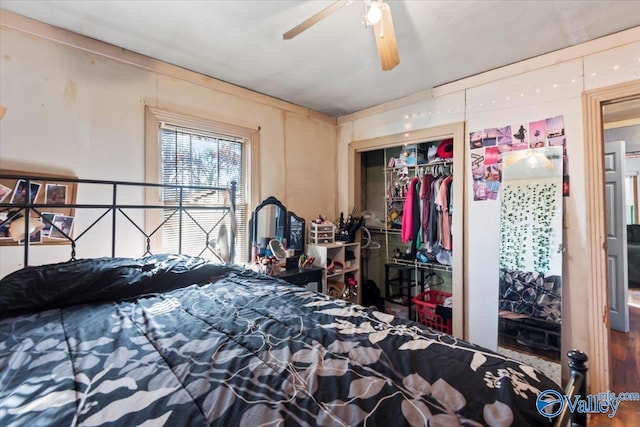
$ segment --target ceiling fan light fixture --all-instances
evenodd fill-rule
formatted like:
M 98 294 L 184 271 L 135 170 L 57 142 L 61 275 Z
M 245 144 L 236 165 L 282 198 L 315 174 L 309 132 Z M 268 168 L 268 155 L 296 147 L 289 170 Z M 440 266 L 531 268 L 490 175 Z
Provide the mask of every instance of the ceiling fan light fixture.
M 538 157 L 530 150 L 527 154 L 527 161 L 530 168 L 535 168 L 540 166 L 540 161 Z
M 367 24 L 369 25 L 373 25 L 379 22 L 381 18 L 382 14 L 378 3 L 379 2 L 374 0 L 369 4 L 368 9 L 366 16 Z
M 398 50 L 390 7 L 388 4 L 381 0 L 362 0 L 365 7 L 365 16 L 363 16 L 363 20 L 366 26 L 372 26 L 374 34 L 381 66 L 383 71 L 391 70 L 399 64 L 399 59 Z M 319 12 L 313 15 L 283 34 L 283 39 L 286 40 L 292 39 L 307 29 L 346 5 L 350 4 L 353 0 L 337 0 Z

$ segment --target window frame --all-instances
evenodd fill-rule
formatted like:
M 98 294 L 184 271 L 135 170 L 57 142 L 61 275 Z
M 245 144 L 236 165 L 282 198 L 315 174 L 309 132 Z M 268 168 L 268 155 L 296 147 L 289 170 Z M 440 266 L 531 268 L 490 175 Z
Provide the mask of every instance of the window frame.
M 216 120 L 158 109 L 145 105 L 145 181 L 151 183 L 161 183 L 162 175 L 162 154 L 160 138 L 160 129 L 163 122 L 180 127 L 206 132 L 214 134 L 234 136 L 243 140 L 243 163 L 244 179 L 243 188 L 238 190 L 244 194 L 244 200 L 236 200 L 237 207 L 244 206 L 248 216 L 251 211 L 250 207 L 256 205 L 259 171 L 258 153 L 259 149 L 259 129 L 253 129 Z M 150 209 L 145 212 L 145 219 L 146 229 L 151 230 L 161 224 L 163 219 L 162 211 L 157 209 Z M 162 203 L 161 188 L 149 188 L 144 191 L 146 204 L 155 204 Z M 155 253 L 162 251 L 162 233 L 155 233 L 151 240 L 151 250 Z M 237 255 L 242 256 L 243 252 L 236 250 L 236 262 L 242 261 Z M 248 225 L 238 223 L 237 227 L 243 227 L 246 234 Z

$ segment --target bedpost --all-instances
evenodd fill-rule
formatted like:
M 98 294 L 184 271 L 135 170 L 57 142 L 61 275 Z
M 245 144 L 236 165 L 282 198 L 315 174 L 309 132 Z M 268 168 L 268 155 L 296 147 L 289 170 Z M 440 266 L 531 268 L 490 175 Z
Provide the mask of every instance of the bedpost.
M 580 399 L 584 399 L 586 395 L 586 382 L 587 378 L 586 373 L 588 369 L 585 363 L 588 359 L 587 354 L 581 351 L 573 349 L 566 354 L 570 360 L 568 366 L 570 371 L 569 375 L 569 379 L 564 390 L 564 394 L 572 399 L 578 395 Z M 570 418 L 570 427 L 586 427 L 587 423 L 586 413 L 574 412 L 570 412 L 569 405 L 564 404 L 560 413 L 555 420 L 553 426 L 556 427 L 567 427 L 567 422 Z
M 587 372 L 588 368 L 585 364 L 588 360 L 587 354 L 579 350 L 569 350 L 567 355 L 570 360 L 568 364 L 570 372 L 570 378 L 575 378 L 575 382 L 574 395 L 578 395 L 585 399 L 586 394 L 587 380 Z M 586 413 L 575 412 L 571 414 L 571 427 L 578 426 L 586 427 L 587 423 L 587 418 Z
M 235 248 L 236 236 L 238 227 L 235 216 L 236 212 L 236 202 L 237 182 L 232 180 L 231 185 L 231 195 L 230 199 L 231 207 L 231 213 L 234 217 L 232 220 L 232 224 L 236 224 L 236 226 L 232 228 L 232 235 L 230 241 L 230 262 L 235 264 Z

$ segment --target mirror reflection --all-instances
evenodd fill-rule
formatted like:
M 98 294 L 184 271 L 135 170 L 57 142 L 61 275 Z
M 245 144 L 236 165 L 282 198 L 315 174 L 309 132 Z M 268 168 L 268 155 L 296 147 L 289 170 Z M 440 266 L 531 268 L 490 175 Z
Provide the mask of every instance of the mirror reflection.
M 294 212 L 288 211 L 289 218 L 288 225 L 289 229 L 288 236 L 288 249 L 294 250 L 296 254 L 300 254 L 304 253 L 305 239 L 305 222 L 304 218 L 298 217 Z
M 256 236 L 259 244 L 265 239 L 268 241 L 275 238 L 275 239 L 282 240 L 285 235 L 285 220 L 286 216 L 283 208 L 276 205 L 266 205 L 257 213 L 257 232 Z
M 505 352 L 516 351 L 521 360 L 538 358 L 548 361 L 560 361 L 561 348 L 562 227 L 563 147 L 552 146 L 503 153 L 503 186 L 501 200 L 499 298 L 499 349 Z M 560 376 L 558 363 L 557 380 Z

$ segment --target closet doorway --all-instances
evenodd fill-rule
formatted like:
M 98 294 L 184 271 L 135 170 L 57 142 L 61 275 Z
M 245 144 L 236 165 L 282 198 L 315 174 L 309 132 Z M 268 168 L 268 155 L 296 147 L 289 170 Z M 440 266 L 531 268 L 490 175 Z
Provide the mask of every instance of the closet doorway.
M 349 192 L 349 206 L 355 206 L 358 212 L 364 210 L 362 201 L 366 194 L 366 183 L 363 179 L 366 167 L 365 161 L 373 160 L 377 168 L 388 171 L 388 161 L 394 151 L 402 152 L 404 147 L 410 147 L 453 138 L 453 178 L 455 182 L 452 193 L 451 202 L 455 208 L 451 223 L 452 233 L 452 258 L 450 267 L 451 279 L 450 289 L 453 296 L 453 301 L 451 325 L 451 334 L 457 337 L 466 339 L 467 321 L 466 309 L 467 304 L 464 286 L 466 274 L 463 261 L 466 256 L 464 244 L 465 238 L 466 222 L 464 218 L 464 123 L 460 122 L 427 129 L 350 142 L 348 150 L 349 178 L 349 188 L 354 190 Z M 384 279 L 377 279 L 376 283 L 381 291 L 385 290 Z M 378 219 L 385 223 L 387 218 L 378 213 Z M 388 253 L 380 253 L 378 257 L 386 258 Z M 384 190 L 379 194 L 381 201 L 384 197 Z M 380 179 L 385 179 L 383 174 Z

